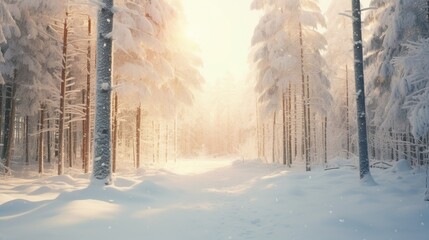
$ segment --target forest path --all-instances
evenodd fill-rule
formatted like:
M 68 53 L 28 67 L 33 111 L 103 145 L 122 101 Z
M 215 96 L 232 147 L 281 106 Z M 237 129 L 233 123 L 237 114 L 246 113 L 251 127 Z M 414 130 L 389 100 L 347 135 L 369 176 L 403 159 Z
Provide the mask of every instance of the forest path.
M 200 158 L 192 160 L 181 160 L 175 163 L 167 163 L 162 166 L 146 166 L 139 170 L 128 170 L 116 175 L 114 185 L 105 187 L 88 186 L 88 175 L 79 174 L 28 179 L 5 178 L 0 186 L 0 240 L 44 240 L 107 239 L 142 240 L 212 240 L 235 239 L 243 240 L 318 239 L 426 239 L 429 234 L 429 203 L 423 201 L 424 185 L 424 174 L 410 169 L 376 170 L 374 176 L 379 185 L 370 187 L 360 185 L 356 169 L 344 168 L 328 171 L 314 169 L 314 172 L 303 172 L 304 166 L 296 166 L 290 169 L 281 165 L 266 164 L 256 161 L 236 161 L 232 158 L 211 159 Z

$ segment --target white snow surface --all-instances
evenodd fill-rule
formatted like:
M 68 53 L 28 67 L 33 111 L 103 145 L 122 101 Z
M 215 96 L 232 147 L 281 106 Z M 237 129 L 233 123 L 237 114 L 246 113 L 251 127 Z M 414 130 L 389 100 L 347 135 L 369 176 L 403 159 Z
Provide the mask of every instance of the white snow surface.
M 142 170 L 125 170 L 116 175 L 113 186 L 89 186 L 88 175 L 71 173 L 63 176 L 29 176 L 25 179 L 3 176 L 0 185 L 0 240 L 30 239 L 35 240 L 59 239 L 63 240 L 88 239 L 210 240 L 231 239 L 255 239 L 259 240 L 280 239 L 429 239 L 429 202 L 423 201 L 426 189 L 424 171 L 396 166 L 395 171 L 374 169 L 373 174 L 377 186 L 366 186 L 360 183 L 356 168 L 345 166 L 329 170 L 317 169 L 311 172 L 303 172 L 304 166 L 296 166 L 292 169 L 279 165 L 268 165 L 255 160 L 244 161 L 231 158 L 202 158 L 191 160 L 181 160 L 176 163 L 167 163 L 160 167 L 147 166 Z

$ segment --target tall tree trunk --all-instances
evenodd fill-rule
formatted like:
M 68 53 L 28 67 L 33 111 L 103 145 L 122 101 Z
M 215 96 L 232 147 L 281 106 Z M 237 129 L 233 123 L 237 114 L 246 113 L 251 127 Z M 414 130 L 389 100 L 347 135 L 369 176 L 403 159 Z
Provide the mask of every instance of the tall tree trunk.
M 288 166 L 291 167 L 292 163 L 293 159 L 292 161 L 292 115 L 291 117 L 292 109 L 292 105 L 291 101 L 292 97 L 291 98 L 292 91 L 291 89 L 292 85 L 293 84 L 289 83 L 288 96 L 288 107 L 289 111 L 288 118 L 288 131 L 289 129 L 288 136 L 288 146 L 289 152 L 288 150 L 289 155 Z
M 25 164 L 28 165 L 29 165 L 29 116 L 26 116 L 25 119 Z
M 4 115 L 4 88 L 5 90 L 4 84 L 0 84 L 0 146 L 1 154 L 3 151 L 3 143 L 4 145 L 3 138 L 3 125 L 5 116 Z M 3 158 L 3 154 L 2 156 L 0 156 L 2 158 Z
M 371 178 L 369 166 L 368 149 L 367 134 L 366 117 L 365 94 L 363 63 L 362 35 L 361 26 L 361 17 L 360 0 L 352 0 L 353 20 L 353 33 L 355 64 L 356 96 L 357 94 L 357 113 L 358 125 L 359 147 L 359 157 L 360 179 Z
M 39 128 L 39 139 L 38 143 L 39 143 L 38 149 L 39 147 L 38 156 L 38 160 L 39 174 L 42 174 L 44 171 L 44 125 L 45 117 L 44 119 L 45 111 L 45 106 L 42 104 L 40 111 Z
M 104 181 L 105 184 L 111 184 L 111 125 L 110 121 L 111 109 L 111 90 L 112 68 L 112 39 L 110 35 L 113 29 L 113 0 L 103 0 L 98 15 L 97 64 L 97 90 L 95 129 L 94 167 L 93 174 L 94 178 L 98 180 Z
M 6 107 L 5 118 L 4 143 L 3 155 L 5 159 L 5 173 L 9 172 L 10 163 L 12 159 L 14 150 L 15 134 L 14 129 L 15 131 L 15 109 L 16 101 L 15 97 L 16 89 L 16 85 L 17 84 L 13 83 L 6 87 Z M 16 75 L 17 73 L 15 69 L 14 78 L 14 82 L 16 79 Z
M 134 167 L 139 168 L 140 168 L 140 157 L 141 139 L 141 105 L 139 105 L 138 109 L 137 107 L 136 118 L 136 166 Z
M 308 75 L 307 77 L 306 85 L 307 97 L 306 95 L 307 101 L 307 116 L 308 122 L 307 127 L 308 125 L 307 136 L 308 140 L 307 141 L 307 156 L 306 169 L 307 171 L 311 171 L 311 150 L 313 146 L 312 147 L 311 129 L 311 103 L 310 98 L 311 100 L 310 93 L 310 80 Z
M 69 168 L 72 168 L 73 166 L 73 131 L 72 115 L 70 113 L 69 115 L 69 124 L 67 134 L 68 132 L 68 152 L 69 164 Z
M 311 170 L 310 166 L 309 149 L 309 140 L 308 135 L 309 137 L 308 126 L 308 119 L 309 117 L 307 107 L 308 109 L 308 104 L 307 102 L 308 100 L 306 92 L 306 78 L 304 70 L 304 48 L 303 43 L 302 26 L 300 22 L 299 27 L 299 38 L 300 44 L 301 66 L 302 88 L 303 115 L 303 127 L 304 131 L 303 140 L 303 150 L 304 150 L 303 154 L 305 155 L 306 171 L 310 171 Z
M 293 99 L 294 98 L 294 134 L 293 133 L 294 139 L 294 157 L 296 158 L 298 154 L 298 138 L 297 134 L 298 130 L 298 119 L 297 102 L 297 88 L 298 87 L 294 86 L 293 95 L 294 95 Z
M 84 143 L 83 143 L 85 151 L 83 159 L 84 163 L 84 172 L 87 173 L 89 172 L 89 165 L 91 149 L 91 112 L 91 63 L 92 55 L 91 42 L 92 26 L 92 22 L 90 17 L 88 17 L 88 30 L 87 63 L 87 69 L 86 90 L 85 113 L 84 139 Z
M 3 132 L 3 146 L 1 154 L 1 159 L 5 159 L 7 154 L 8 141 L 10 128 L 11 121 L 10 120 L 11 113 L 12 97 L 12 91 L 13 91 L 12 87 L 13 85 L 9 83 L 10 84 L 6 84 L 5 89 L 5 106 L 4 117 L 5 119 L 3 127 L 4 127 Z
M 86 139 L 87 135 L 86 130 L 86 118 L 82 119 L 82 136 L 81 149 L 82 167 L 83 171 L 85 169 L 86 161 L 87 161 L 86 156 L 87 156 L 86 151 L 87 153 L 86 144 Z M 85 106 L 86 96 L 86 89 L 82 89 L 82 102 L 83 106 Z M 84 107 L 83 112 L 86 116 L 86 108 L 85 109 Z
M 61 93 L 60 102 L 59 122 L 58 145 L 58 175 L 62 175 L 64 170 L 64 140 L 65 108 L 66 85 L 67 71 L 67 56 L 68 34 L 68 12 L 66 12 L 66 16 L 64 20 L 63 33 L 63 54 L 62 65 L 61 80 L 60 95 Z

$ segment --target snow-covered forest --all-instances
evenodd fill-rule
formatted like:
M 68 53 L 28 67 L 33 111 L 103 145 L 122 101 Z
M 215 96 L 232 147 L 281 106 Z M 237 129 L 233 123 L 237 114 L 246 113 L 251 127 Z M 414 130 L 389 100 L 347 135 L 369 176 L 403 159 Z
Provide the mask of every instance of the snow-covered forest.
M 425 226 L 429 221 L 428 161 L 429 150 L 429 0 L 238 0 L 235 7 L 229 3 L 201 0 L 0 0 L 0 182 L 0 239 L 75 239 L 81 229 L 86 239 L 123 237 L 133 233 L 157 239 L 282 239 L 290 233 L 292 239 L 424 239 L 429 233 Z M 117 215 L 123 225 L 116 225 L 100 215 Z M 205 40 L 195 28 L 197 15 L 202 22 L 198 23 L 210 40 Z M 64 233 L 47 233 L 49 224 L 59 225 Z M 247 36 L 247 42 L 235 43 L 232 32 Z M 93 230 L 83 224 L 87 221 L 100 231 L 113 230 L 111 235 Z M 213 19 L 214 25 L 203 22 L 214 17 L 216 11 L 226 19 Z M 239 11 L 254 14 L 255 24 Z M 102 185 L 92 184 L 98 178 L 109 178 Z M 30 232 L 18 233 L 18 223 Z M 401 225 L 392 219 L 403 217 L 404 221 Z M 251 35 L 241 31 L 247 27 L 252 30 Z M 296 219 L 282 223 L 281 217 Z M 134 223 L 142 218 L 143 228 Z M 233 62 L 235 54 L 243 64 Z M 31 226 L 38 219 L 43 220 L 38 226 Z M 240 209 L 253 210 L 241 215 Z M 136 234 L 125 239 L 140 239 Z M 162 228 L 172 226 L 168 234 Z M 187 232 L 176 237 L 173 232 Z M 360 178 L 369 177 L 358 185 Z M 355 203 L 356 211 L 349 209 Z M 239 55 L 242 48 L 246 56 Z

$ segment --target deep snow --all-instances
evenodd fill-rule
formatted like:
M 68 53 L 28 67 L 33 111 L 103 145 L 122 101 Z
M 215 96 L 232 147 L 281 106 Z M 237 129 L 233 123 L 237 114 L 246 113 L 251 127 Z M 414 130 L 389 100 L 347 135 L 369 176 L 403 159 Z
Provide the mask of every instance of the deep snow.
M 256 161 L 235 161 L 231 159 L 210 159 L 206 158 L 169 163 L 159 168 L 146 166 L 144 170 L 124 171 L 116 176 L 114 186 L 101 187 L 88 185 L 88 175 L 78 174 L 50 177 L 46 176 L 21 179 L 10 177 L 2 177 L 0 187 L 0 240 L 23 239 L 62 239 L 119 239 L 186 240 L 255 239 L 259 240 L 284 239 L 429 239 L 429 202 L 423 201 L 425 190 L 425 171 L 412 169 L 402 162 L 387 170 L 372 169 L 377 186 L 364 186 L 359 183 L 357 170 L 349 165 L 330 170 L 316 169 L 311 172 L 303 172 L 304 166 L 296 166 L 291 169 L 278 165 L 269 165 Z

